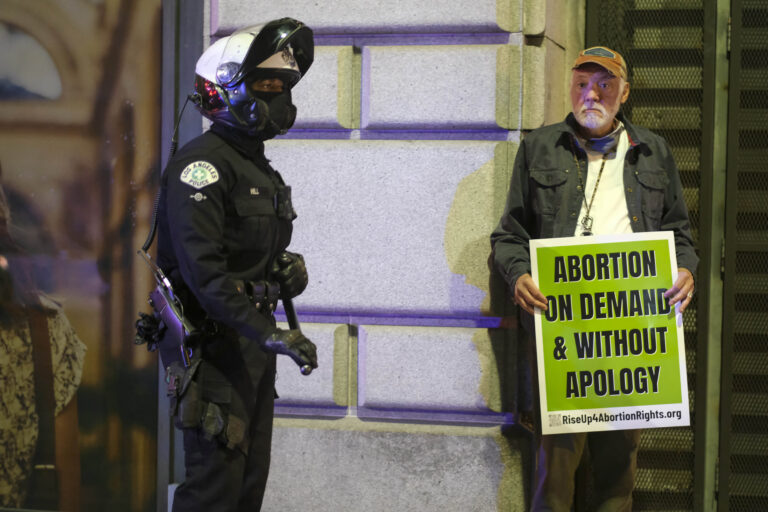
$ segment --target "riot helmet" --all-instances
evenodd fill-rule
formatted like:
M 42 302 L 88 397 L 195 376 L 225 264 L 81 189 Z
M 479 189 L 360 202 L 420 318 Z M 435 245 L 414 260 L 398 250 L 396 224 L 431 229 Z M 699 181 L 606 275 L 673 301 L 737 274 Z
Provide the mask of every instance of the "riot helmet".
M 310 28 L 295 19 L 283 18 L 265 24 L 244 28 L 215 42 L 201 56 L 196 63 L 195 103 L 202 114 L 213 122 L 233 128 L 264 140 L 286 133 L 295 121 L 296 108 L 291 101 L 291 89 L 302 77 L 313 63 L 314 47 L 313 34 Z

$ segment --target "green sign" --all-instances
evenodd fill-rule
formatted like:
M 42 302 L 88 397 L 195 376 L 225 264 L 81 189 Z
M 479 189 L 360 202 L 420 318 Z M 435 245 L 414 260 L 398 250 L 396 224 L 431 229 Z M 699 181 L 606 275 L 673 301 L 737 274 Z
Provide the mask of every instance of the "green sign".
M 543 434 L 689 425 L 689 417 L 682 320 L 676 306 L 671 307 L 664 295 L 678 277 L 672 232 L 533 240 L 530 244 L 533 278 L 548 300 L 548 311 L 536 311 L 535 318 Z

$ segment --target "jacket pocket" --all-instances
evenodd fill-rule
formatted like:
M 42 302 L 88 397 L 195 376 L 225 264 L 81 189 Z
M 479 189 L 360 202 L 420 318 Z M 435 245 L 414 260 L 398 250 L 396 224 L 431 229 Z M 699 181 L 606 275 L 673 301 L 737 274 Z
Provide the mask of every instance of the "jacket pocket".
M 242 196 L 233 198 L 234 216 L 225 228 L 225 236 L 227 240 L 227 245 L 231 250 L 231 256 L 240 259 L 231 262 L 236 268 L 240 268 L 244 265 L 251 265 L 263 255 L 269 252 L 274 239 L 278 221 L 273 202 L 272 197 L 254 197 Z
M 530 169 L 530 178 L 538 185 L 544 187 L 555 187 L 561 185 L 567 181 L 568 173 L 566 170 L 558 169 Z
M 656 190 L 664 190 L 669 186 L 670 181 L 666 171 L 661 171 L 638 171 L 636 174 L 638 181 L 645 187 Z
M 240 217 L 247 217 L 257 215 L 275 215 L 275 210 L 273 200 L 271 197 L 258 198 L 245 197 L 243 198 L 235 198 L 234 201 L 235 210 Z
M 534 238 L 548 238 L 554 236 L 556 218 L 559 211 L 564 205 L 566 184 L 569 174 L 567 170 L 559 169 L 537 169 L 533 168 L 529 170 L 530 178 L 530 203 L 537 232 L 529 234 Z
M 670 183 L 670 179 L 665 171 L 637 171 L 636 175 L 640 189 L 640 194 L 641 210 L 648 230 L 656 230 L 660 228 L 661 220 L 664 209 L 664 201 L 665 193 Z

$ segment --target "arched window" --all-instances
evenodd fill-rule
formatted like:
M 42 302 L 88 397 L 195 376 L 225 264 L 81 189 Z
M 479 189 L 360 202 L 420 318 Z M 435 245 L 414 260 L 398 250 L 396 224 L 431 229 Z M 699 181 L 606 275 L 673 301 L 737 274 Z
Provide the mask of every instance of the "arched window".
M 38 41 L 27 33 L 10 24 L 0 21 L 0 84 L 0 101 L 26 100 L 31 99 L 54 100 L 60 98 L 62 91 L 61 77 L 50 55 Z

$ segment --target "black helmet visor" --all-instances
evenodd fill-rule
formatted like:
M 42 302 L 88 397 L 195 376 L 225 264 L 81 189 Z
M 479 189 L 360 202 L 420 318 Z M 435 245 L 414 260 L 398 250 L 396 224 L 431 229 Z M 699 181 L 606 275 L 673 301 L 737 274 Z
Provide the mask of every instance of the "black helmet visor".
M 314 51 L 313 31 L 301 22 L 290 18 L 282 18 L 257 27 L 250 27 L 239 30 L 234 35 L 248 32 L 254 34 L 255 36 L 238 70 L 227 82 L 231 84 L 237 83 L 253 71 L 263 62 L 273 55 L 281 51 L 290 44 L 297 65 L 302 76 L 306 73 L 313 61 Z

